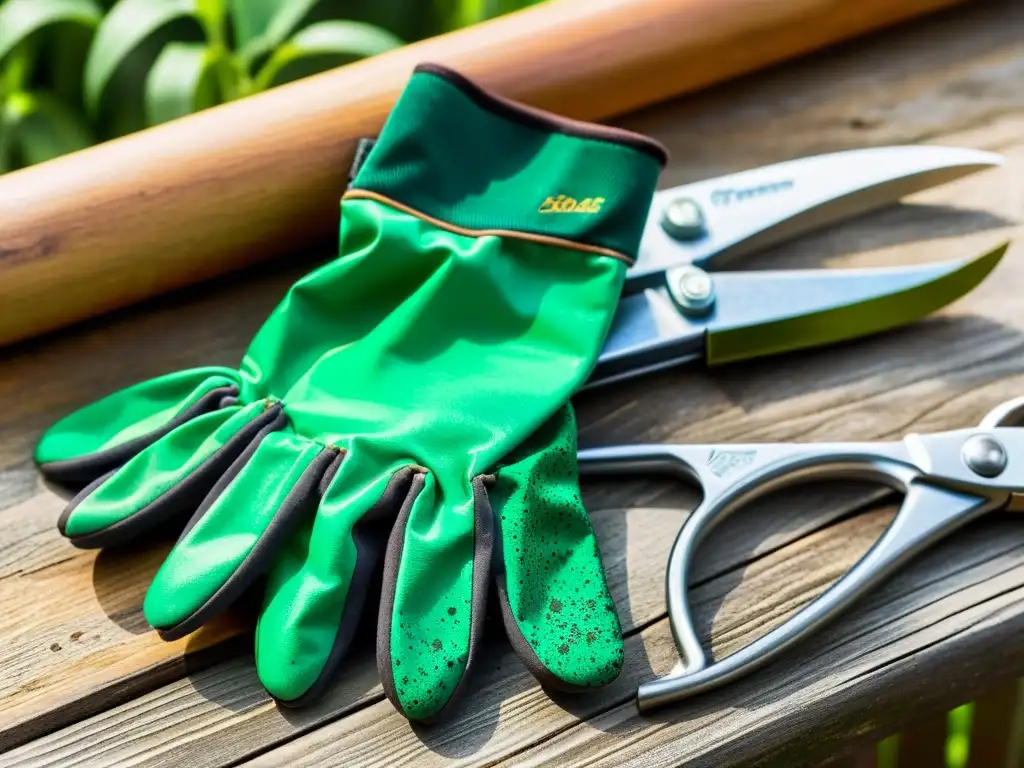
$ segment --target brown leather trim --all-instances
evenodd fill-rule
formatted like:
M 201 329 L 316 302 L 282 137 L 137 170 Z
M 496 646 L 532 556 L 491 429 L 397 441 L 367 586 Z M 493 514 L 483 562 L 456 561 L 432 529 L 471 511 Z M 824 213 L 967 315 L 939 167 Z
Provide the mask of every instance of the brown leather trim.
M 424 72 L 440 77 L 458 88 L 481 107 L 527 126 L 592 140 L 623 145 L 651 156 L 663 167 L 668 163 L 667 149 L 659 142 L 647 136 L 621 128 L 571 119 L 502 96 L 481 86 L 459 73 L 443 65 L 427 62 L 416 66 L 413 72 Z
M 515 230 L 493 229 L 471 229 L 462 227 L 440 220 L 376 192 L 363 189 L 350 189 L 343 194 L 342 200 L 353 198 L 374 200 L 421 219 L 439 228 L 458 234 L 471 237 L 488 236 L 495 236 L 516 238 L 593 254 L 608 256 L 621 261 L 630 266 L 634 263 L 634 259 L 618 251 L 553 236 Z

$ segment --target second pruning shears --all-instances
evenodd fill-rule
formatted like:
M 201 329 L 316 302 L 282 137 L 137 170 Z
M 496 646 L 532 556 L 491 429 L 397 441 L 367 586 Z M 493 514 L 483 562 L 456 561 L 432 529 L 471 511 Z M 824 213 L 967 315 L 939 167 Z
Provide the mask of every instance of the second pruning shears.
M 1002 258 L 1006 244 L 978 257 L 914 266 L 871 269 L 711 272 L 731 260 L 814 229 L 896 202 L 899 198 L 1003 163 L 1001 156 L 977 150 L 920 145 L 870 148 L 807 157 L 659 191 L 650 208 L 637 262 L 629 269 L 619 308 L 600 359 L 586 387 L 593 387 L 685 363 L 713 365 L 832 343 L 894 328 L 917 320 L 965 295 L 983 280 Z
M 637 691 L 637 706 L 643 711 L 723 685 L 759 667 L 837 615 L 909 558 L 973 518 L 995 509 L 1024 510 L 1024 428 L 1023 398 L 997 406 L 976 428 L 929 435 L 911 435 L 895 443 L 683 445 L 640 445 L 593 448 L 579 451 L 580 474 L 668 472 L 702 486 L 703 500 L 681 529 L 673 547 L 667 571 L 668 615 L 683 664 L 669 676 L 642 684 Z M 973 150 L 917 146 L 865 149 L 801 159 L 658 192 L 651 207 L 638 261 L 631 269 L 609 337 L 588 388 L 684 363 L 716 364 L 855 338 L 912 322 L 965 295 L 994 269 L 1008 248 L 1006 244 L 978 257 L 919 266 L 875 269 L 708 273 L 711 268 L 731 258 L 892 202 L 905 195 L 1002 163 L 1000 156 Z M 688 570 L 698 545 L 716 524 L 755 498 L 782 487 L 824 477 L 876 479 L 903 492 L 907 498 L 885 534 L 845 576 L 783 624 L 729 657 L 710 663 L 697 638 L 687 604 Z
M 647 710 L 717 687 L 757 669 L 801 639 L 825 625 L 910 558 L 977 517 L 993 510 L 1019 511 L 1024 508 L 1024 429 L 1018 426 L 1024 419 L 1024 397 L 1004 402 L 989 412 L 977 427 L 932 434 L 912 434 L 897 442 L 610 446 L 579 451 L 581 474 L 666 472 L 701 485 L 704 499 L 684 524 L 672 548 L 666 576 L 669 620 L 684 665 L 670 675 L 641 685 L 637 693 L 638 709 Z M 709 663 L 695 632 L 687 601 L 688 571 L 698 545 L 715 525 L 748 503 L 772 491 L 803 482 L 830 478 L 878 480 L 906 494 L 901 508 L 879 540 L 843 577 L 784 623 L 726 658 Z

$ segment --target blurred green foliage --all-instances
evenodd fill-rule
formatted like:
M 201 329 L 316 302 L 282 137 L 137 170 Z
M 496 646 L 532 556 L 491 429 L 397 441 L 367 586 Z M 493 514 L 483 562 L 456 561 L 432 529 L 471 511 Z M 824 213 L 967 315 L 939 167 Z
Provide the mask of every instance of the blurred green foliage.
M 970 754 L 971 734 L 974 718 L 975 703 L 971 702 L 962 705 L 948 712 L 946 716 L 947 725 L 946 729 L 945 758 L 946 768 L 966 768 Z M 894 734 L 877 744 L 877 768 L 913 768 L 913 766 L 903 766 L 899 758 L 900 734 Z M 1011 738 L 1016 739 L 1016 734 L 1011 734 Z M 997 765 L 992 768 L 1002 768 Z
M 39 162 L 112 138 L 380 53 L 402 45 L 514 11 L 541 0 L 0 0 L 0 173 Z

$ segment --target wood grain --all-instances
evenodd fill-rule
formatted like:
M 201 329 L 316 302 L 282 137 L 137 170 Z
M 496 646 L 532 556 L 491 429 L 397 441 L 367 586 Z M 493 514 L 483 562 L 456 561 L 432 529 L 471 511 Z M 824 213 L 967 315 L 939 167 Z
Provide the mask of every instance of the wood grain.
M 0 178 L 0 344 L 11 342 L 263 260 L 332 240 L 336 235 L 338 205 L 356 139 L 376 132 L 417 62 L 445 62 L 507 96 L 583 119 L 602 119 L 715 83 L 963 0 L 791 0 L 557 0 L 445 36 L 435 38 Z
M 841 744 L 880 721 L 898 728 L 908 725 L 916 713 L 907 702 L 934 709 L 953 687 L 970 696 L 990 643 L 999 642 L 1002 669 L 1021 669 L 1024 651 L 1012 638 L 1024 625 L 1024 531 L 1009 521 L 1002 531 L 977 529 L 923 557 L 917 566 L 886 586 L 878 598 L 847 615 L 842 628 L 832 627 L 800 653 L 751 678 L 747 684 L 641 718 L 632 703 L 622 704 L 562 732 L 507 761 L 516 765 L 572 764 L 594 766 L 636 766 L 813 765 L 827 755 L 833 740 Z M 670 642 L 666 626 L 656 625 L 643 633 L 645 652 L 655 668 L 659 649 Z M 994 557 L 994 544 L 1002 553 Z M 948 567 L 954 557 L 958 567 Z
M 418 756 L 414 733 L 383 698 L 372 656 L 372 638 L 364 637 L 364 646 L 345 670 L 329 698 L 310 710 L 283 711 L 273 705 L 253 673 L 251 658 L 225 663 L 168 686 L 5 755 L 4 764 L 87 764 L 101 756 L 121 764 L 139 759 L 154 764 L 218 765 L 221 759 L 252 755 L 372 702 L 379 707 L 374 712 L 389 711 L 389 739 L 400 739 L 402 749 Z M 875 513 L 876 525 L 865 525 L 858 519 L 846 519 L 847 509 L 835 503 L 835 497 L 811 493 L 777 500 L 769 507 L 754 509 L 714 534 L 708 553 L 697 565 L 698 588 L 693 596 L 698 626 L 714 627 L 714 649 L 727 650 L 763 633 L 819 591 L 875 539 L 892 513 Z M 670 544 L 685 514 L 673 508 L 638 508 L 630 510 L 605 509 L 593 515 L 614 596 L 627 634 L 661 618 L 664 613 L 663 576 Z M 431 732 L 454 743 L 461 732 L 450 728 L 455 723 L 476 722 L 482 731 L 469 741 L 475 744 L 493 728 L 495 712 L 510 705 L 517 714 L 512 719 L 524 727 L 546 697 L 505 644 L 494 641 L 477 674 L 476 693 L 461 708 L 455 721 Z M 491 741 L 487 749 L 499 751 L 523 746 L 522 737 L 535 731 L 526 726 L 505 741 Z M 762 611 L 765 595 L 776 592 L 781 579 L 788 581 L 784 596 L 769 614 Z M 769 555 L 745 566 L 752 543 Z M 864 491 L 850 487 L 846 495 L 852 504 L 864 500 Z M 811 567 L 823 559 L 833 562 L 827 573 Z M 492 622 L 489 631 L 493 641 L 500 637 L 500 623 Z M 522 708 L 517 707 L 515 691 L 526 697 Z M 589 707 L 597 705 L 604 696 L 589 697 Z M 848 540 L 845 532 L 855 530 L 860 538 Z M 159 738 L 161 749 L 154 754 L 152 744 Z M 240 711 L 233 702 L 248 702 Z M 840 530 L 829 524 L 839 519 Z M 805 536 L 811 526 L 818 532 Z
M 53 418 L 132 380 L 211 361 L 234 365 L 251 334 L 289 282 L 301 272 L 301 263 L 239 285 L 223 284 L 170 297 L 146 309 L 27 347 L 6 349 L 0 360 L 0 398 L 19 407 L 0 410 L 0 591 L 6 609 L 0 619 L 0 656 L 6 672 L 0 684 L 0 748 L 16 743 L 146 690 L 216 658 L 203 652 L 239 630 L 230 620 L 188 640 L 164 644 L 145 626 L 140 601 L 168 543 L 159 542 L 99 553 L 78 551 L 56 533 L 55 524 L 65 499 L 43 485 L 30 459 L 37 435 Z M 196 651 L 186 663 L 185 650 Z
M 835 625 L 754 677 L 714 694 L 640 719 L 631 701 L 635 685 L 674 664 L 675 652 L 663 614 L 662 570 L 670 543 L 695 495 L 660 480 L 589 483 L 586 489 L 624 625 L 631 629 L 628 670 L 613 688 L 591 697 L 551 697 L 536 687 L 494 632 L 480 679 L 456 720 L 435 729 L 413 729 L 381 698 L 368 639 L 324 703 L 298 712 L 277 710 L 259 687 L 248 657 L 247 617 L 227 621 L 195 651 L 138 631 L 138 604 L 163 544 L 98 557 L 69 548 L 52 527 L 62 501 L 40 485 L 27 457 L 40 430 L 56 416 L 130 380 L 197 363 L 234 364 L 262 315 L 309 261 L 220 281 L 64 334 L 8 348 L 0 359 L 0 394 L 15 406 L 0 411 L 0 591 L 12 616 L 0 628 L 13 681 L 0 698 L 0 738 L 4 747 L 23 746 L 0 757 L 2 764 L 228 764 L 247 759 L 304 761 L 306 754 L 384 759 L 400 755 L 423 762 L 616 762 L 658 765 L 815 764 L 848 746 L 909 725 L 911 715 L 961 702 L 1024 669 L 1019 637 L 1024 615 L 1024 530 L 1014 518 L 991 517 L 912 565 Z M 674 156 L 665 185 L 818 151 L 882 143 L 925 141 L 989 149 L 1005 153 L 1008 166 L 916 196 L 912 202 L 752 258 L 757 267 L 923 262 L 978 253 L 1021 231 L 1024 214 L 1024 54 L 1024 6 L 1006 1 L 941 18 L 629 118 L 626 122 L 666 141 Z M 963 427 L 1024 387 L 1024 307 L 1018 299 L 1024 272 L 1018 245 L 990 280 L 933 319 L 874 339 L 702 373 L 668 372 L 577 399 L 583 444 L 645 440 L 694 441 L 884 439 L 909 431 Z M 709 540 L 694 593 L 701 633 L 719 656 L 758 636 L 822 589 L 876 537 L 892 508 L 850 517 L 849 510 L 869 497 L 852 487 L 826 499 L 821 489 L 768 503 Z

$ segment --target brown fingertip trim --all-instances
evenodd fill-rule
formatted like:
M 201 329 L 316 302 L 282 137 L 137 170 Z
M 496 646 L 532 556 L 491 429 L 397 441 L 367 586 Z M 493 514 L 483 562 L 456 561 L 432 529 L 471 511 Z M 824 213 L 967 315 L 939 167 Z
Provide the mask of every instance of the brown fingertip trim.
M 96 478 L 110 473 L 177 427 L 203 414 L 214 411 L 236 402 L 240 390 L 235 386 L 213 388 L 177 414 L 165 424 L 155 430 L 105 450 L 72 459 L 44 463 L 39 465 L 40 471 L 50 480 L 69 485 L 92 483 Z
M 70 542 L 78 548 L 102 548 L 120 545 L 151 530 L 155 526 L 173 517 L 196 509 L 221 477 L 246 450 L 252 451 L 265 435 L 285 426 L 286 420 L 281 407 L 268 411 L 264 411 L 243 427 L 182 481 L 168 489 L 149 504 L 130 516 L 96 532 L 76 537 L 68 536 Z M 58 521 L 59 531 L 66 536 L 66 525 L 73 511 L 117 470 L 112 471 L 90 484 L 71 500 Z M 194 525 L 194 518 L 185 530 Z
M 508 596 L 506 575 L 504 571 L 496 575 L 495 580 L 500 610 L 507 636 L 513 649 L 525 667 L 542 686 L 555 690 L 570 692 L 594 691 L 593 687 L 576 685 L 559 678 L 545 666 L 523 634 L 512 612 Z
M 302 696 L 290 700 L 274 699 L 284 706 L 297 707 L 309 705 L 321 697 L 333 680 L 334 673 L 349 650 L 363 612 L 372 579 L 377 570 L 388 539 L 388 534 L 400 510 L 411 504 L 410 499 L 416 497 L 415 478 L 419 478 L 422 488 L 422 477 L 409 468 L 403 468 L 392 475 L 382 495 L 369 511 L 354 524 L 352 534 L 357 554 L 353 575 L 332 648 L 318 678 Z M 344 457 L 339 456 L 325 474 L 321 486 L 321 497 L 336 474 Z
M 429 73 L 445 80 L 460 90 L 482 108 L 527 126 L 583 138 L 626 146 L 651 156 L 663 166 L 667 164 L 668 158 L 667 150 L 661 143 L 641 134 L 619 128 L 565 118 L 559 115 L 509 99 L 484 88 L 456 71 L 437 63 L 423 63 L 414 68 L 414 72 Z
M 407 494 L 396 519 L 387 543 L 384 562 L 384 568 L 379 610 L 376 640 L 377 662 L 383 688 L 390 701 L 401 711 L 393 674 L 390 640 L 398 571 L 404 546 L 404 534 L 411 512 L 413 504 L 425 486 L 425 474 L 415 473 Z
M 447 703 L 437 714 L 423 722 L 430 724 L 444 719 L 460 700 L 475 668 L 481 647 L 488 592 L 492 575 L 494 544 L 494 517 L 485 486 L 487 476 L 478 476 L 472 481 L 474 504 L 475 530 L 475 541 L 473 567 L 469 646 L 466 664 L 462 676 Z
M 191 614 L 175 625 L 155 628 L 163 640 L 176 640 L 196 630 L 232 604 L 260 576 L 268 571 L 282 542 L 302 518 L 313 513 L 319 501 L 318 491 L 321 478 L 330 468 L 337 454 L 333 449 L 325 448 L 315 457 L 290 490 L 273 516 L 271 521 L 240 565 L 206 601 Z M 262 438 L 252 442 L 250 447 L 225 473 L 207 496 L 186 528 L 186 533 L 203 517 L 250 460 Z
M 568 692 L 580 692 L 594 690 L 592 686 L 582 686 L 567 682 L 557 676 L 542 662 L 529 642 L 524 635 L 511 609 L 507 586 L 507 575 L 505 565 L 502 533 L 500 520 L 495 518 L 495 529 L 494 578 L 503 624 L 511 646 L 529 672 L 543 687 Z
M 432 715 L 416 719 L 420 724 L 433 725 L 443 720 L 461 698 L 475 666 L 482 642 L 483 624 L 491 573 L 494 536 L 493 515 L 485 487 L 485 476 L 479 476 L 472 481 L 475 531 L 471 603 L 470 608 L 470 635 L 466 663 L 461 677 L 443 707 Z M 394 682 L 390 643 L 396 585 L 404 545 L 405 531 L 414 501 L 425 484 L 423 475 L 418 475 L 397 520 L 389 542 L 386 558 L 377 637 L 378 668 L 386 695 L 396 708 L 408 717 L 403 710 Z
M 458 226 L 431 216 L 382 194 L 364 189 L 349 189 L 343 194 L 342 199 L 370 199 L 381 203 L 427 222 L 436 227 L 464 236 L 473 237 L 494 236 L 520 239 L 592 254 L 612 257 L 631 266 L 634 262 L 633 258 L 623 253 L 614 250 L 557 237 L 516 230 L 494 229 L 471 229 Z

